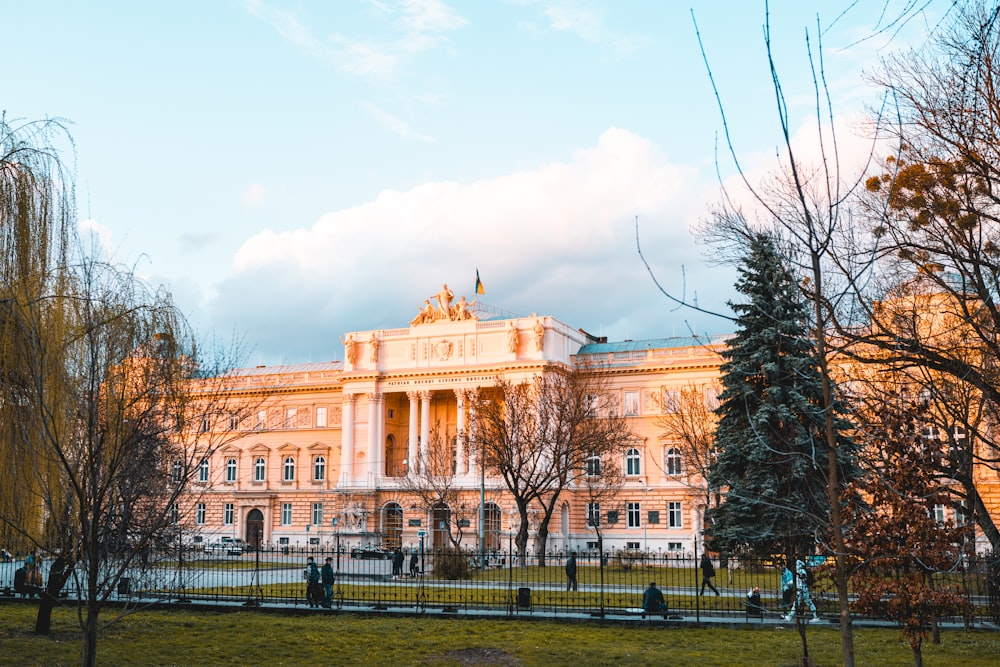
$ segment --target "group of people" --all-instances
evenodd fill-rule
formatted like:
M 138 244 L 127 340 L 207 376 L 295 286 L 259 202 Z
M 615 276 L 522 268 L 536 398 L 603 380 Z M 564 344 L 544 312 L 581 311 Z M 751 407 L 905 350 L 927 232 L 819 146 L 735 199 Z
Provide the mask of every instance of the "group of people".
M 785 562 L 781 579 L 782 609 L 787 609 L 788 613 L 781 616 L 784 621 L 794 621 L 798 612 L 807 608 L 813 615 L 809 622 L 815 623 L 821 621 L 810 593 L 808 570 L 803 560 L 796 560 L 794 575 Z M 651 614 L 663 614 L 666 619 L 667 606 L 663 595 L 654 582 L 650 582 L 643 595 L 642 606 L 642 615 Z M 717 595 L 721 595 L 710 580 L 715 576 L 714 566 L 707 554 L 703 554 L 700 563 L 702 578 L 699 595 L 703 595 L 707 585 Z M 762 603 L 759 587 L 753 587 L 748 592 L 746 597 L 747 613 L 752 616 L 761 616 L 766 611 Z M 573 582 L 575 591 L 575 558 L 573 564 Z M 567 562 L 567 575 L 569 576 L 569 562 Z
M 23 597 L 34 597 L 40 595 L 43 591 L 43 579 L 41 569 L 41 561 L 37 554 L 33 553 L 29 553 L 25 560 L 24 564 L 15 571 L 14 578 L 14 588 L 15 592 Z
M 321 568 L 317 566 L 314 558 L 310 556 L 307 560 L 307 564 L 304 576 L 307 582 L 306 595 L 307 602 L 310 608 L 316 608 L 321 607 L 329 609 L 332 605 L 333 586 L 335 579 L 332 563 L 332 557 L 327 557 L 324 564 Z
M 401 549 L 397 548 L 393 551 L 392 558 L 392 576 L 395 578 L 401 578 L 403 573 L 403 567 L 406 559 L 404 554 Z M 414 550 L 410 556 L 409 565 L 409 574 L 412 579 L 419 574 L 419 560 L 418 553 Z
M 306 582 L 306 598 L 309 608 L 331 608 L 335 576 L 332 564 L 332 557 L 327 557 L 321 567 L 317 565 L 314 557 L 309 555 L 303 575 Z M 392 554 L 392 577 L 401 577 L 405 558 L 403 552 L 397 548 Z M 411 577 L 417 577 L 420 569 L 418 553 L 414 551 L 410 557 L 409 572 Z

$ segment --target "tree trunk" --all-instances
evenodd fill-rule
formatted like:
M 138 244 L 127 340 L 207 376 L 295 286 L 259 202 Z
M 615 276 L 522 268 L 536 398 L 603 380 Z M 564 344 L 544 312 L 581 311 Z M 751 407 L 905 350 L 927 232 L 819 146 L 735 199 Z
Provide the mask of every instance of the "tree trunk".
M 543 518 L 543 520 L 539 527 L 536 538 L 536 543 L 538 547 L 538 565 L 540 569 L 546 567 L 546 549 L 548 534 L 548 528 L 547 523 Z
M 528 538 L 528 516 L 526 504 L 518 503 L 518 512 L 520 521 L 520 525 L 515 540 L 518 551 L 518 557 L 519 567 L 526 567 L 526 553 Z

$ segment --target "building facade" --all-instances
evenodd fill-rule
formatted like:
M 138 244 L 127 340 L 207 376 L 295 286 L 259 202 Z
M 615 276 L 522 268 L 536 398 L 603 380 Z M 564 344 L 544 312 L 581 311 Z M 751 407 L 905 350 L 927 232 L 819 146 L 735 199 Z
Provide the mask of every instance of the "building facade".
M 610 390 L 636 436 L 620 464 L 626 480 L 613 509 L 596 507 L 568 489 L 549 524 L 549 552 L 596 549 L 596 534 L 587 519 L 600 516 L 605 550 L 631 549 L 691 554 L 700 546 L 704 498 L 700 475 L 685 462 L 679 445 L 664 431 L 663 414 L 677 408 L 675 397 L 682 387 L 701 387 L 710 408 L 715 396 L 722 339 L 679 338 L 608 343 L 548 316 L 481 319 L 462 296 L 457 302 L 446 285 L 440 294 L 427 300 L 407 327 L 346 333 L 341 338 L 345 361 L 242 369 L 232 374 L 230 385 L 252 405 L 250 418 L 207 427 L 233 431 L 226 444 L 199 461 L 185 511 L 192 541 L 208 543 L 225 537 L 272 545 L 325 546 L 440 547 L 456 529 L 464 546 L 478 550 L 481 536 L 486 550 L 505 549 L 520 520 L 501 480 L 483 473 L 475 445 L 476 399 L 500 377 L 516 382 L 578 363 L 599 364 L 607 371 Z M 456 507 L 425 508 L 416 502 L 404 481 L 411 462 L 426 460 L 431 446 L 449 446 Z M 536 532 L 538 515 L 531 514 L 531 536 Z

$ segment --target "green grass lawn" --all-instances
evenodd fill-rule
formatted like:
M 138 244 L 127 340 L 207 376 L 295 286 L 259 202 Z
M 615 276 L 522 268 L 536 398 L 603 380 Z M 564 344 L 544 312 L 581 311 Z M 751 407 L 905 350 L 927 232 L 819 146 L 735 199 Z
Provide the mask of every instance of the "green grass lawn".
M 323 612 L 295 615 L 253 612 L 144 611 L 130 615 L 101 634 L 98 661 L 104 665 L 381 665 L 392 667 L 415 665 L 519 665 L 548 667 L 598 665 L 664 665 L 710 667 L 769 667 L 802 664 L 799 636 L 793 629 L 678 629 L 498 619 L 474 620 L 456 618 L 371 616 Z M 51 637 L 32 635 L 36 607 L 24 604 L 0 605 L 0 665 L 79 665 L 80 636 L 73 609 L 59 608 L 54 612 Z M 952 631 L 943 633 L 942 645 L 925 645 L 925 662 L 928 666 L 971 667 L 994 663 L 1000 653 L 1000 633 Z M 913 665 L 910 649 L 896 630 L 856 630 L 857 665 L 885 667 Z M 839 632 L 834 628 L 810 627 L 808 633 L 813 664 L 832 667 L 841 664 Z

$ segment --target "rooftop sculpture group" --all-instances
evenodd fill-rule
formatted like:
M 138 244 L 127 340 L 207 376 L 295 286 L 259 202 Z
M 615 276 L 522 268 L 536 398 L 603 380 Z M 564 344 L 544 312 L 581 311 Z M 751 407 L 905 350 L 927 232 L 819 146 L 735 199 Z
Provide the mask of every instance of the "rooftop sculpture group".
M 426 299 L 418 314 L 410 321 L 410 326 L 414 326 L 436 322 L 447 321 L 462 321 L 478 319 L 473 310 L 477 300 L 468 303 L 464 295 L 453 305 L 454 294 L 445 283 L 442 290 Z

